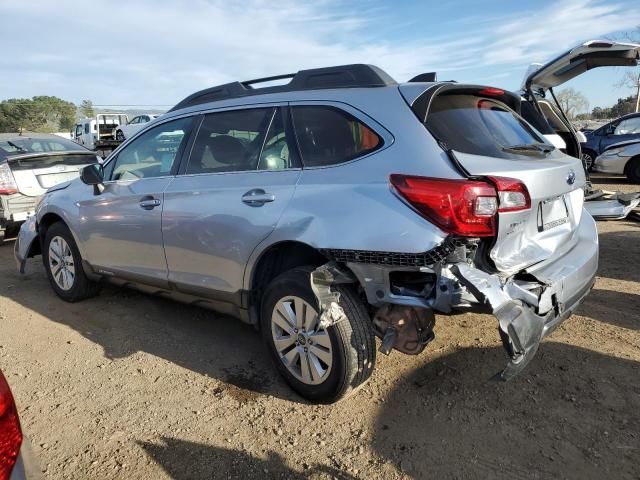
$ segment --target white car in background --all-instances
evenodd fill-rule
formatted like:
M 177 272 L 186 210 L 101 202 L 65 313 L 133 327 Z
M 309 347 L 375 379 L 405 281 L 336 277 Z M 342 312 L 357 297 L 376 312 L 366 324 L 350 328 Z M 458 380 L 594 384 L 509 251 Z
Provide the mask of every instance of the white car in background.
M 116 141 L 123 141 L 133 135 L 143 127 L 147 123 L 153 120 L 159 116 L 158 114 L 145 114 L 134 117 L 128 124 L 119 126 L 116 132 Z
M 621 175 L 625 175 L 631 183 L 640 183 L 640 141 L 636 140 L 634 141 L 622 142 L 610 146 L 594 160 L 593 171 L 603 173 Z

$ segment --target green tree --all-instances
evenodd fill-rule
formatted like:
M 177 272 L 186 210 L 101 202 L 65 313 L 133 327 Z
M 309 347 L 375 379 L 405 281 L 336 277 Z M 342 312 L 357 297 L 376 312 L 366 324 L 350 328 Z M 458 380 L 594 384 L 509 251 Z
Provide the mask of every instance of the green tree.
M 92 101 L 87 99 L 83 100 L 82 101 L 79 109 L 80 113 L 83 118 L 90 118 L 95 116 L 95 112 Z
M 0 102 L 0 132 L 16 132 L 21 129 L 38 132 L 69 131 L 75 123 L 76 107 L 72 102 L 66 101 L 54 96 L 36 96 L 30 99 L 10 99 Z
M 582 112 L 589 109 L 589 103 L 584 95 L 573 88 L 566 88 L 557 93 L 557 97 L 558 101 L 564 112 L 565 112 L 569 119 L 575 119 L 578 112 Z

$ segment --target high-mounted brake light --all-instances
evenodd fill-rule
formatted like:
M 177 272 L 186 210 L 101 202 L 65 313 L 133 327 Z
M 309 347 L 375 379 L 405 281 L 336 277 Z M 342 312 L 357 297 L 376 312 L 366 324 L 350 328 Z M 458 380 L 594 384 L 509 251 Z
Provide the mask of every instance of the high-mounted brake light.
M 14 400 L 5 378 L 0 371 L 0 480 L 8 480 L 16 462 L 22 442 L 22 435 L 20 425 Z
M 483 89 L 478 92 L 480 95 L 493 96 L 502 96 L 506 93 L 505 92 L 504 90 L 492 87 L 488 87 Z
M 445 232 L 462 236 L 479 237 L 495 236 L 496 232 L 496 214 L 498 210 L 498 201 L 496 189 L 491 185 L 482 181 L 445 179 L 392 174 L 389 181 L 401 195 L 423 216 L 434 223 Z
M 7 163 L 2 163 L 4 164 L 0 164 L 0 194 L 10 195 L 11 194 L 17 193 L 17 186 L 14 179 L 13 175 Z

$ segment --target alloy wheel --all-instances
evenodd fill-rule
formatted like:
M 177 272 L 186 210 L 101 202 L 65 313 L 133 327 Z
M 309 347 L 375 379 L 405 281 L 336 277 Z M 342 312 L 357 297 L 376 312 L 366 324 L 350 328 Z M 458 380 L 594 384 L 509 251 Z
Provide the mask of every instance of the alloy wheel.
M 73 255 L 70 247 L 64 238 L 58 236 L 54 236 L 49 244 L 48 254 L 50 271 L 57 286 L 64 291 L 68 291 L 73 287 L 75 279 L 75 269 Z
M 295 296 L 288 296 L 279 300 L 273 309 L 271 321 L 271 330 L 273 342 L 279 357 L 290 373 L 300 381 L 309 385 L 317 385 L 325 381 L 330 373 L 333 361 L 332 347 L 331 340 L 327 331 L 319 327 L 319 316 L 315 308 L 303 299 Z

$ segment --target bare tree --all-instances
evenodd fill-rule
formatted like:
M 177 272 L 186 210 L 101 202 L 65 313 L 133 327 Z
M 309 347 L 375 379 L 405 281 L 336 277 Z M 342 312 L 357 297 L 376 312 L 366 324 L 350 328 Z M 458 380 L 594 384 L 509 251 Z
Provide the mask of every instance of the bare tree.
M 626 70 L 618 81 L 615 86 L 618 88 L 632 88 L 636 90 L 636 95 L 635 110 L 636 112 L 640 111 L 640 71 L 637 69 L 633 70 Z M 623 35 L 623 40 L 636 44 L 640 43 L 640 25 L 634 31 L 628 32 Z
M 559 103 L 565 113 L 571 120 L 575 119 L 577 114 L 580 112 L 588 111 L 589 105 L 587 98 L 581 93 L 572 88 L 566 88 L 557 93 L 557 98 Z

